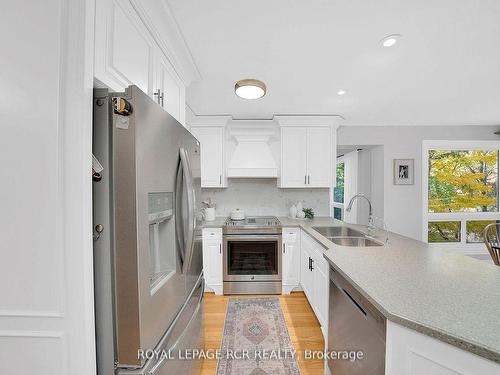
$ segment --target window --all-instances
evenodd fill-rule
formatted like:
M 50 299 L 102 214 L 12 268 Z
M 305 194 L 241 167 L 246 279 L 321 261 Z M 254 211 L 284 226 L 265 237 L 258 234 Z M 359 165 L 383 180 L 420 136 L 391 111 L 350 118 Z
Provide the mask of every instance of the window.
M 424 239 L 431 243 L 471 246 L 478 244 L 482 246 L 484 227 L 500 219 L 499 210 L 499 190 L 498 182 L 500 142 L 493 142 L 439 141 L 437 142 L 424 142 L 423 153 L 424 211 Z
M 335 219 L 342 220 L 344 219 L 344 200 L 345 188 L 344 190 L 345 182 L 345 164 L 342 158 L 338 158 L 336 166 L 336 186 L 333 191 L 333 215 Z

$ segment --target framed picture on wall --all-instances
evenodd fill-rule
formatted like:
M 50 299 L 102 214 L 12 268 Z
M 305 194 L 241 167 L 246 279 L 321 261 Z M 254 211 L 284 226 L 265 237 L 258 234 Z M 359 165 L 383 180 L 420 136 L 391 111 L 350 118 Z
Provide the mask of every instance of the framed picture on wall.
M 414 185 L 414 159 L 394 159 L 394 185 Z

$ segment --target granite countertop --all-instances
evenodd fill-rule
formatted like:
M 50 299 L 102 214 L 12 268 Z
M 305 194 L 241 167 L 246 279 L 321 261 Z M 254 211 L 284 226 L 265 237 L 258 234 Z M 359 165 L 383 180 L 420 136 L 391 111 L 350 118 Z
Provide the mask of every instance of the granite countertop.
M 366 227 L 348 224 L 328 217 L 317 217 L 312 220 L 291 219 L 287 217 L 278 217 L 284 227 L 301 227 L 321 244 L 325 249 L 324 256 L 331 266 L 346 278 L 358 291 L 381 311 L 387 319 L 493 361 L 500 363 L 500 268 L 446 249 L 431 247 L 427 244 L 391 232 L 389 244 L 378 247 L 349 247 L 336 245 L 314 230 L 312 226 L 348 226 L 364 232 Z M 227 217 L 217 217 L 215 221 L 204 223 L 203 227 L 222 227 Z
M 202 228 L 219 228 L 223 226 L 227 218 L 228 217 L 216 217 L 214 221 L 204 221 L 202 225 Z
M 388 245 L 377 247 L 347 247 L 334 244 L 312 229 L 313 226 L 347 225 L 332 218 L 317 218 L 305 221 L 284 218 L 280 219 L 283 226 L 300 226 L 325 247 L 324 256 L 331 266 L 346 278 L 360 293 L 377 307 L 389 320 L 496 362 L 500 364 L 500 268 L 446 249 L 434 248 L 425 243 L 392 233 Z M 365 232 L 366 227 L 348 224 L 348 226 Z

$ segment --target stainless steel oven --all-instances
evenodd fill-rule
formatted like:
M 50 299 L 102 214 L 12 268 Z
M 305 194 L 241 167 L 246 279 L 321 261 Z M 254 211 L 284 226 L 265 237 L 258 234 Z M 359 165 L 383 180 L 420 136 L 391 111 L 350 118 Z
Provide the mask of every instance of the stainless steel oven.
M 247 218 L 244 222 L 234 223 L 230 222 L 225 226 L 223 260 L 223 289 L 225 294 L 281 294 L 282 264 L 281 251 L 282 245 L 281 226 L 276 218 Z

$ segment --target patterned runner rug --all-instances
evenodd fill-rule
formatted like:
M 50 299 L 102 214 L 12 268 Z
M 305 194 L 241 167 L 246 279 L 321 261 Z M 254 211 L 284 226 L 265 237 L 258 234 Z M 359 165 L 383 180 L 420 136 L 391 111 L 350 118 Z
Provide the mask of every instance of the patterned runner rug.
M 221 357 L 218 362 L 217 375 L 300 375 L 299 368 L 295 358 L 290 338 L 278 298 L 273 297 L 269 298 L 231 298 L 228 305 L 222 342 Z

